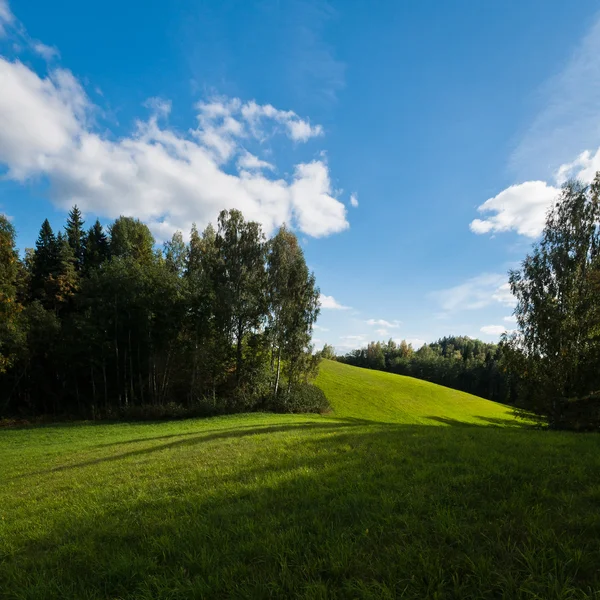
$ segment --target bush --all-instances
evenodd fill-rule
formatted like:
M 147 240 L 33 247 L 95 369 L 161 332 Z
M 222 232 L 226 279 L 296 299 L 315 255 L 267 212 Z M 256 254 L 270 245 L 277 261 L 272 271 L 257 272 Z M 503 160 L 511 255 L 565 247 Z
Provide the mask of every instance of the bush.
M 272 397 L 268 403 L 267 410 L 279 413 L 322 413 L 331 410 L 331 407 L 324 392 L 315 385 L 306 383 L 298 383 L 289 390 L 285 389 L 276 396 Z
M 551 428 L 557 429 L 579 431 L 600 431 L 600 395 L 596 394 L 587 397 L 576 399 L 566 399 L 562 398 L 558 399 L 554 402 L 552 414 L 549 417 L 549 424 Z

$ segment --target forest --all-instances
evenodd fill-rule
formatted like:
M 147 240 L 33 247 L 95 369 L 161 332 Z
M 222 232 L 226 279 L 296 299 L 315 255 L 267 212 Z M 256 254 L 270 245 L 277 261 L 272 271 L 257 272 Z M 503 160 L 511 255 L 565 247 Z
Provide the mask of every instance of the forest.
M 137 219 L 121 216 L 105 230 L 98 220 L 87 230 L 77 206 L 70 211 L 64 231 L 55 234 L 48 220 L 42 224 L 34 250 L 27 250 L 22 260 L 18 257 L 14 228 L 7 218 L 0 215 L 0 415 L 46 415 L 94 418 L 204 414 L 254 410 L 295 411 L 321 410 L 327 404 L 321 391 L 308 383 L 318 364 L 310 346 L 312 327 L 319 312 L 319 291 L 294 234 L 283 227 L 268 241 L 258 223 L 246 221 L 238 210 L 220 212 L 216 229 L 210 224 L 201 234 L 194 225 L 187 244 L 179 231 L 159 251 L 148 227 Z

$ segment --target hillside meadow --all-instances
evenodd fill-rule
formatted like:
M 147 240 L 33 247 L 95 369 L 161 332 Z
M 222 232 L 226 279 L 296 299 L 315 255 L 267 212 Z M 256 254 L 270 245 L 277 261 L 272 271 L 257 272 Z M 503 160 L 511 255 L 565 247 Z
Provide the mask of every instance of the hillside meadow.
M 600 587 L 600 439 L 595 435 L 542 431 L 514 419 L 507 407 L 421 381 L 324 361 L 317 383 L 329 397 L 334 412 L 323 416 L 249 414 L 159 423 L 62 424 L 0 431 L 0 597 L 25 599 L 323 598 L 515 598 L 572 599 L 597 598 Z

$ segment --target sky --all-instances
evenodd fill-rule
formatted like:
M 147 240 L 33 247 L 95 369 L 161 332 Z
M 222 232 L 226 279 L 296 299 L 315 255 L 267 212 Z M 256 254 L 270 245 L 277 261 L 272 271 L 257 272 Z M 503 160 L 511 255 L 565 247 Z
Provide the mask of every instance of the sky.
M 187 234 L 194 221 L 202 229 L 224 209 L 237 208 L 271 234 L 284 222 L 297 233 L 321 291 L 321 313 L 313 336 L 316 347 L 328 343 L 343 353 L 373 340 L 407 339 L 417 346 L 445 335 L 466 335 L 492 342 L 514 326 L 507 271 L 517 267 L 541 232 L 547 208 L 570 176 L 589 182 L 600 167 L 600 15 L 596 1 L 527 0 L 506 2 L 322 0 L 102 0 L 0 0 L 0 209 L 17 227 L 19 248 L 32 247 L 45 217 L 59 230 L 71 205 L 79 204 L 89 225 L 98 217 L 105 224 L 122 214 L 143 219 L 160 243 L 178 229 Z

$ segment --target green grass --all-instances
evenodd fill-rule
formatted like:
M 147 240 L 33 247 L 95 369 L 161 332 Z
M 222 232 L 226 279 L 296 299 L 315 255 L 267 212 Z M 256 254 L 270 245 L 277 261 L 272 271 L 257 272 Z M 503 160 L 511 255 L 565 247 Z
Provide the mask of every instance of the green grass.
M 331 403 L 337 417 L 360 418 L 379 422 L 409 424 L 456 423 L 493 424 L 515 426 L 519 425 L 509 407 L 485 400 L 479 397 L 424 381 L 404 376 L 353 367 L 338 362 L 324 361 L 316 384 L 323 389 Z
M 166 423 L 58 425 L 0 432 L 0 598 L 143 598 L 180 599 L 197 598 L 598 598 L 600 586 L 600 439 L 597 435 L 560 433 L 494 425 L 516 425 L 504 407 L 430 384 L 325 362 L 318 382 L 330 397 L 336 413 L 328 416 L 246 415 Z

